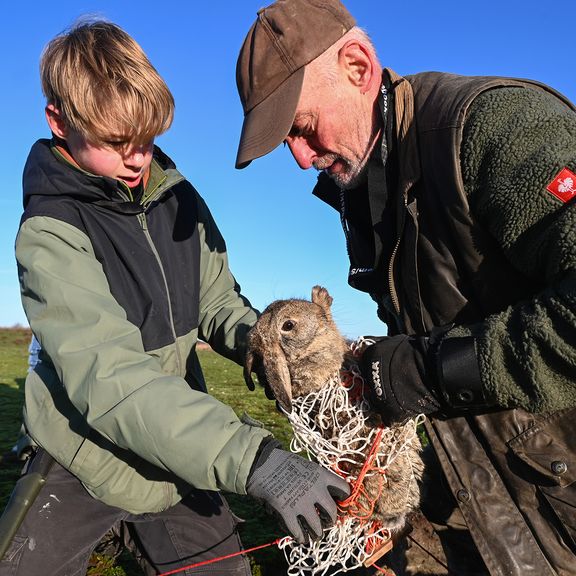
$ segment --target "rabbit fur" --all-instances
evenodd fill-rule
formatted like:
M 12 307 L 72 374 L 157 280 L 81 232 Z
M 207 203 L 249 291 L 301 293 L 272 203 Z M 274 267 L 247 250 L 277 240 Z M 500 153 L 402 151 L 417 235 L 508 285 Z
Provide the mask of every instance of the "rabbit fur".
M 268 306 L 248 334 L 248 346 L 244 370 L 244 377 L 248 386 L 253 389 L 252 371 L 263 375 L 281 408 L 290 413 L 292 409 L 292 399 L 320 390 L 342 368 L 355 361 L 350 351 L 350 347 L 336 326 L 331 313 L 332 298 L 325 288 L 316 285 L 312 290 L 312 300 L 297 299 L 277 300 Z M 404 525 L 408 514 L 418 508 L 420 497 L 420 482 L 423 470 L 420 442 L 416 439 L 390 463 L 385 476 L 386 481 L 382 490 L 381 481 L 374 477 L 366 477 L 364 488 L 372 498 L 381 490 L 370 518 L 392 531 L 400 530 Z M 381 424 L 380 417 L 375 413 L 370 418 L 370 425 L 377 426 Z M 359 470 L 350 470 L 356 477 Z M 328 438 L 329 431 L 323 435 Z

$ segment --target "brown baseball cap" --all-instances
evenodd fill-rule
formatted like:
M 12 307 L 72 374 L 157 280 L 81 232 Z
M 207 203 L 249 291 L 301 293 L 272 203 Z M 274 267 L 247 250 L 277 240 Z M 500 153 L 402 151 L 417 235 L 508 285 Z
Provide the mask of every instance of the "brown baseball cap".
M 244 168 L 253 160 L 270 152 L 286 138 L 292 126 L 304 78 L 304 67 L 331 46 L 357 23 L 339 0 L 278 0 L 269 6 L 258 11 L 256 20 L 249 31 L 239 54 L 236 71 L 237 86 L 244 111 L 244 121 L 236 161 L 236 168 Z

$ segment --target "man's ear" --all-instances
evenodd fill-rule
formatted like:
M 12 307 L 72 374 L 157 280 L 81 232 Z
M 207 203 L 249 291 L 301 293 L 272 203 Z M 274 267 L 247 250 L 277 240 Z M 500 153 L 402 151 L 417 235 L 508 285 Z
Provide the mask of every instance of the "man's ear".
M 361 93 L 365 93 L 369 91 L 373 84 L 376 77 L 379 85 L 380 81 L 377 71 L 377 67 L 374 55 L 368 50 L 366 46 L 356 39 L 351 39 L 342 46 L 338 53 L 338 61 L 350 83 L 359 88 Z
M 48 124 L 53 134 L 57 137 L 62 139 L 66 139 L 68 132 L 68 128 L 60 110 L 53 105 L 55 104 L 48 104 L 45 108 L 45 113 Z

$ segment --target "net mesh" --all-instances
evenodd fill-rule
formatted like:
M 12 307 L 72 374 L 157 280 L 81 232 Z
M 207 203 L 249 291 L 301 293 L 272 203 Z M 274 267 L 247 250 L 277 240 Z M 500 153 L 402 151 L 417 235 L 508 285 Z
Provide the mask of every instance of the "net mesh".
M 375 503 L 387 483 L 386 471 L 393 461 L 418 442 L 417 428 L 424 420 L 423 414 L 395 428 L 385 427 L 375 421 L 374 413 L 370 410 L 363 379 L 355 362 L 349 362 L 346 367 L 332 377 L 321 390 L 292 400 L 292 412 L 286 414 L 294 432 L 290 447 L 293 452 L 305 452 L 310 458 L 347 479 L 351 486 L 351 495 L 344 501 L 339 503 L 339 517 L 335 525 L 324 531 L 321 540 L 301 544 L 288 537 L 281 540 L 279 544 L 287 559 L 289 576 L 316 576 L 333 575 L 351 570 L 367 563 L 370 556 L 390 540 L 391 532 L 372 518 Z M 370 340 L 360 339 L 351 345 L 352 355 L 358 357 Z M 365 490 L 367 478 L 380 490 Z M 407 474 L 414 475 L 410 469 Z

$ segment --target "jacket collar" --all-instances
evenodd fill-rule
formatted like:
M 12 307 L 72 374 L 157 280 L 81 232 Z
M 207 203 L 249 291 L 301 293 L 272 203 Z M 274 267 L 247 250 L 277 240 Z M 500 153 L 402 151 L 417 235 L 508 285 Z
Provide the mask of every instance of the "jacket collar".
M 142 204 L 132 202 L 130 191 L 126 185 L 115 179 L 91 174 L 81 169 L 59 145 L 56 140 L 40 139 L 33 145 L 24 169 L 23 182 L 24 206 L 26 206 L 31 196 L 68 196 L 83 202 L 94 203 L 118 211 L 133 213 L 141 213 L 150 202 L 160 197 L 164 191 L 184 179 L 173 163 L 158 147 L 154 147 L 154 156 L 152 161 Z
M 371 293 L 382 290 L 383 273 L 388 267 L 390 253 L 402 232 L 405 208 L 409 192 L 420 176 L 419 158 L 417 153 L 413 95 L 410 83 L 389 69 L 384 69 L 379 104 L 383 129 L 380 143 L 376 145 L 368 166 L 367 183 L 353 190 L 343 191 L 323 172 L 319 176 L 313 194 L 337 210 L 340 214 L 350 260 L 349 283 L 357 289 Z

